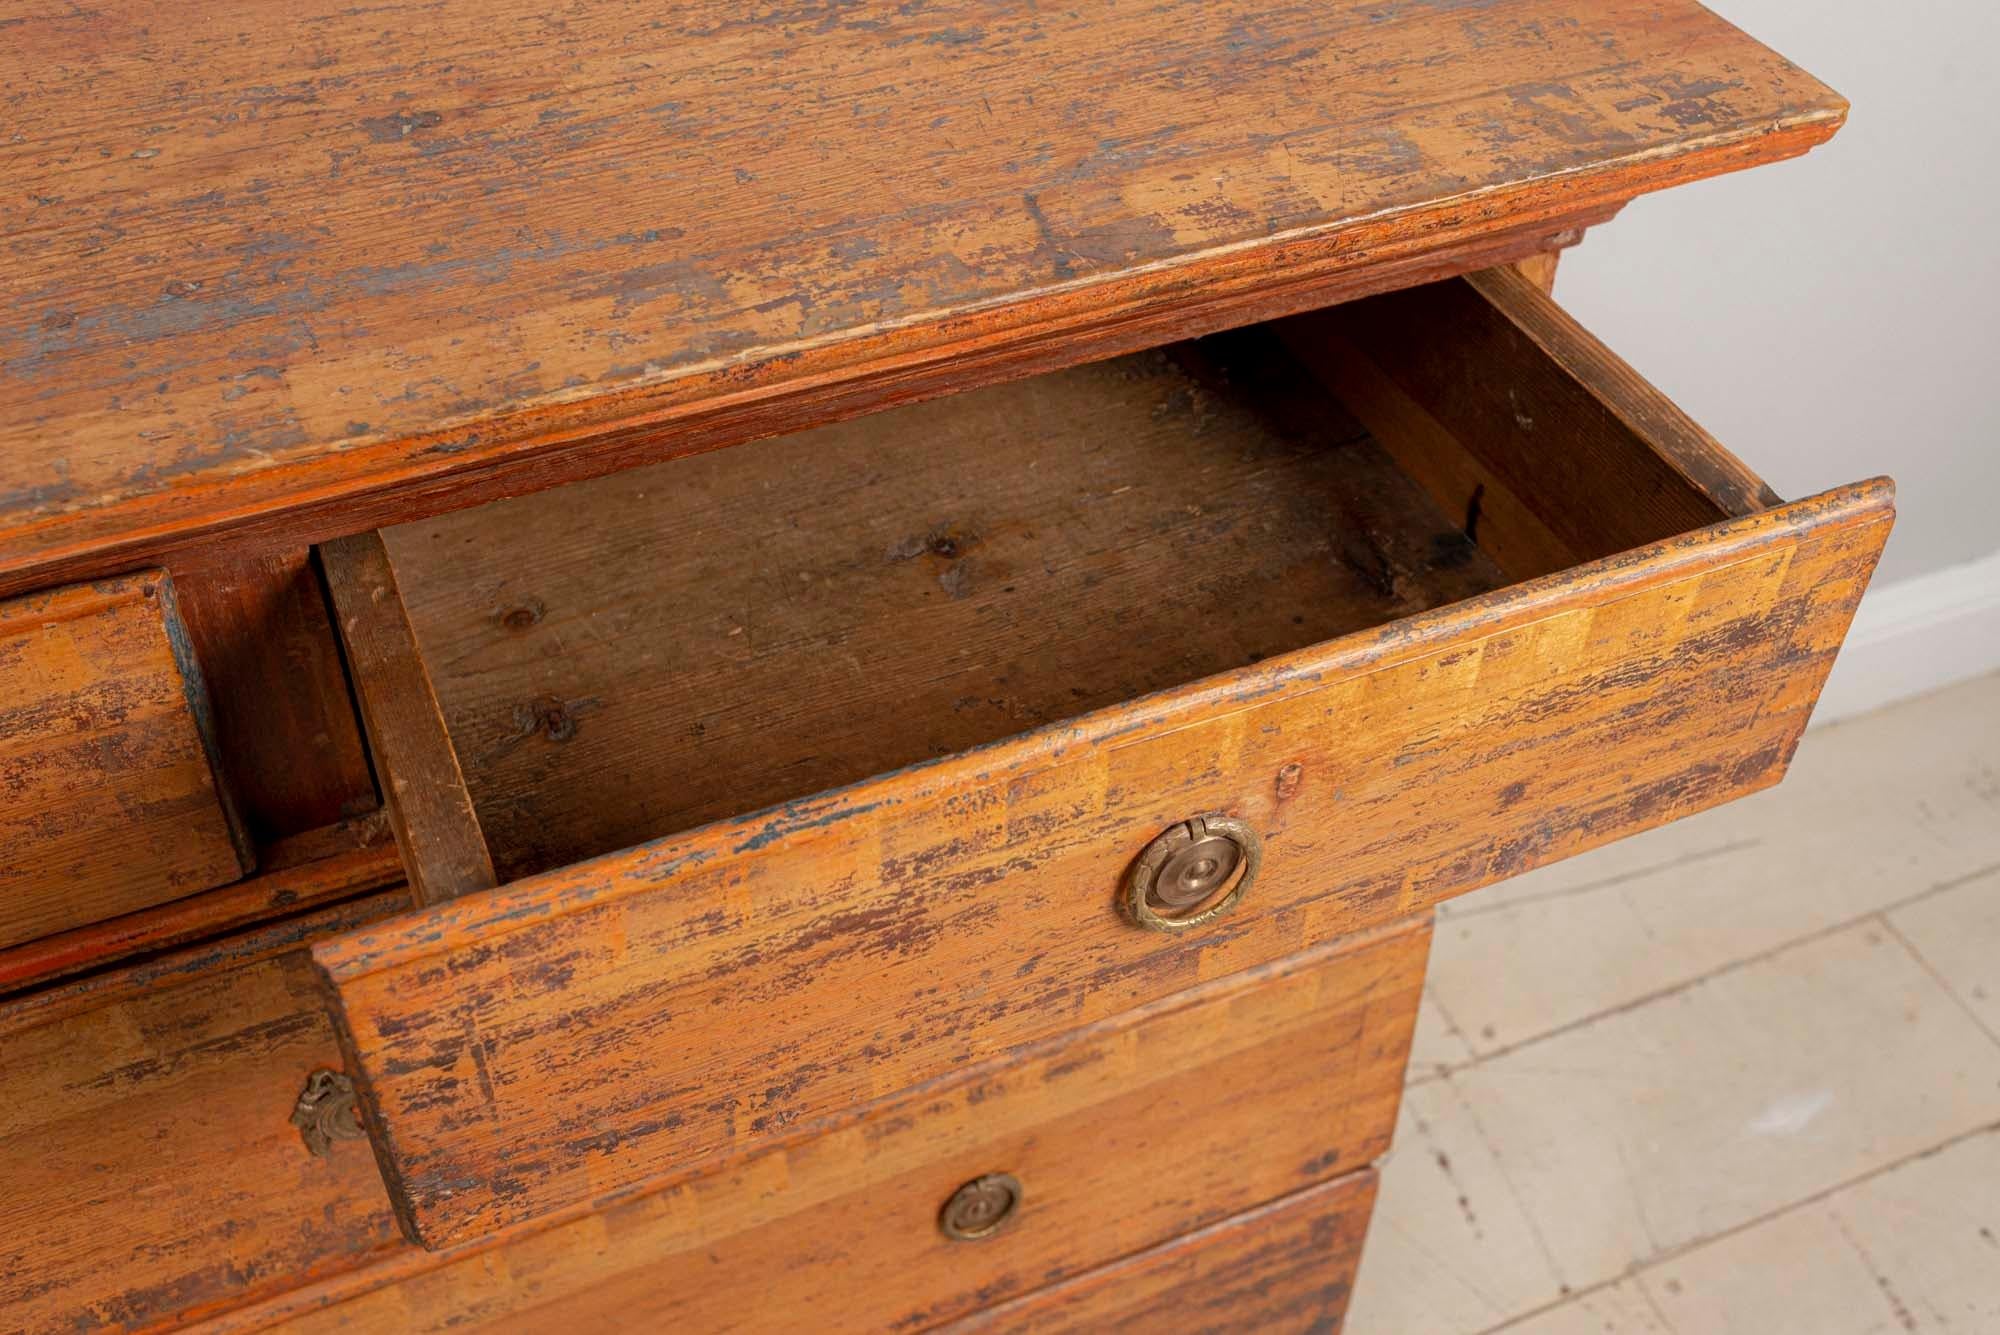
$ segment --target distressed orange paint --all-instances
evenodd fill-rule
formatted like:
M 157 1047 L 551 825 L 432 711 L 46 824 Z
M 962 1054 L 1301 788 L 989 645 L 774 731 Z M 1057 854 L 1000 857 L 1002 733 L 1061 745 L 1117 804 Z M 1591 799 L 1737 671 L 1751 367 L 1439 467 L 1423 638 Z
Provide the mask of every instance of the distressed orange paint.
M 786 399 L 894 401 L 919 367 L 998 359 L 1025 371 L 1038 343 L 1071 350 L 1171 316 L 1185 333 L 1239 321 L 1232 302 L 1318 304 L 1401 271 L 1400 282 L 1546 249 L 1640 192 L 1797 153 L 1828 137 L 1846 114 L 1838 96 L 1690 0 L 1199 6 L 1162 25 L 1152 9 L 1017 10 L 985 0 L 748 15 L 736 4 L 593 4 L 562 16 L 521 0 L 422 11 L 248 0 L 200 6 L 124 0 L 83 11 L 30 12 L 9 28 L 0 68 L 10 123 L 10 244 L 0 284 L 0 591 L 104 572 L 214 533 L 269 550 L 463 502 L 484 471 L 509 463 L 512 491 L 771 431 Z M 316 506 L 312 528 L 279 516 Z

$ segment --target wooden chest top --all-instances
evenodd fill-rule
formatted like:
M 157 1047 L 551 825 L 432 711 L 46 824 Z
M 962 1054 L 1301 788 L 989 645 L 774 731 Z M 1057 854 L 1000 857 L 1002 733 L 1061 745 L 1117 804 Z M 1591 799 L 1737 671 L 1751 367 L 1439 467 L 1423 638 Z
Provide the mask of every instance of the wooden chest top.
M 989 0 L 748 6 L 717 0 L 364 4 L 325 0 L 110 1 L 87 8 L 35 3 L 14 11 L 0 48 L 5 190 L 0 203 L 0 589 L 128 563 L 175 535 L 252 527 L 301 504 L 369 496 L 599 447 L 609 434 L 871 377 L 997 345 L 1068 341 L 1080 326 L 1169 312 L 1198 298 L 1460 248 L 1497 228 L 1609 210 L 1641 190 L 1800 152 L 1832 134 L 1846 112 L 1840 97 L 1690 0 L 1309 0 L 1305 3 L 1119 4 L 1038 10 Z

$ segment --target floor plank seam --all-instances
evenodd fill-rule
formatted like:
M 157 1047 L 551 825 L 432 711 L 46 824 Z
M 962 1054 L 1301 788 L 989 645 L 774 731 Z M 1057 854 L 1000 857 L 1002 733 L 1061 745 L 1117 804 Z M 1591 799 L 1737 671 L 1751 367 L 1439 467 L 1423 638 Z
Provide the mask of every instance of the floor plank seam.
M 1643 1282 L 1643 1277 L 1635 1276 L 1634 1288 L 1641 1298 L 1652 1315 L 1659 1323 L 1665 1335 L 1680 1335 L 1678 1329 L 1661 1306 L 1649 1287 Z
M 1476 904 L 1464 907 L 1451 903 L 1439 906 L 1439 920 L 1461 921 L 1501 913 L 1516 907 L 1577 897 L 1627 884 L 1731 854 L 1753 850 L 1763 845 L 1763 839 L 1745 839 L 1685 854 L 1667 861 L 1578 885 L 1503 900 L 1492 905 Z
M 1473 1053 L 1474 1049 L 1465 1032 L 1432 987 L 1427 984 L 1423 990 L 1424 998 L 1428 1000 L 1443 1024 L 1448 1035 L 1457 1040 L 1467 1053 Z M 1418 1082 L 1406 1078 L 1405 1087 Z
M 1475 1335 L 1500 1335 L 1522 1324 L 1608 1290 L 1629 1279 L 1639 1280 L 1639 1289 L 1644 1290 L 1643 1276 L 1706 1246 L 1728 1239 L 1833 1197 L 1905 1167 L 1940 1154 L 1984 1135 L 2000 1134 L 2000 1120 L 1979 1125 L 1930 1146 L 1841 1181 L 1799 1199 L 1716 1232 L 1677 1245 L 1594 1284 L 1571 1291 L 1556 1300 L 1517 1314 L 1479 1331 Z
M 1904 1331 L 1914 1334 L 1921 1330 L 1913 1313 L 1881 1266 L 1837 1210 L 1829 1210 L 1830 1221 L 1854 1254 L 1876 1289 L 1880 1293 L 1888 1307 L 1890 1315 Z
M 1446 1082 L 1487 1152 L 1518 1213 L 1525 1223 L 1550 1274 L 1564 1290 L 1571 1288 L 1553 1250 L 1507 1165 L 1497 1142 L 1480 1117 L 1474 1103 L 1456 1086 Z
M 1991 1027 L 1972 1005 L 1930 961 L 1914 943 L 1892 921 L 1889 909 L 1877 914 L 1884 931 L 1904 948 L 1916 964 L 1925 971 L 1964 1014 L 1996 1048 L 2000 1048 L 2000 1034 Z
M 1930 886 L 1911 895 L 1692 976 L 1674 984 L 1508 1044 L 1460 1063 L 1433 1063 L 1430 1072 L 1405 1079 L 1406 1089 L 1449 1077 L 1605 1020 L 1673 997 L 1748 966 L 1766 962 L 1793 949 L 1831 937 L 1999 872 L 1998 862 Z M 1965 1005 L 1956 993 L 1947 988 L 1955 1004 Z M 1452 1022 L 1453 1030 L 1464 1040 L 1463 1032 Z M 1992 1031 L 1981 1025 L 1982 1032 L 1993 1038 Z

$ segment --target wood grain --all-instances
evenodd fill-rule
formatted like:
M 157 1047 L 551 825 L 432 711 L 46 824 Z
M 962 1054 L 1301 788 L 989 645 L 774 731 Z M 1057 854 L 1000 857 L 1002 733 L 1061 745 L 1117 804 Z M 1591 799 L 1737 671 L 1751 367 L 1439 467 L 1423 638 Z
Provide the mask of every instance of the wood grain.
M 254 856 L 214 771 L 206 691 L 178 621 L 169 579 L 155 571 L 0 602 L 0 948 L 122 914 L 236 880 L 254 865 Z
M 1685 489 L 1690 486 L 1708 499 L 1719 516 L 1737 517 L 1782 503 L 1781 498 L 1748 467 L 1612 349 L 1603 344 L 1558 303 L 1515 270 L 1495 268 L 1466 275 L 1462 286 L 1476 292 L 1490 312 L 1489 320 L 1505 321 L 1514 342 L 1500 366 L 1518 381 L 1517 394 L 1552 391 L 1561 400 L 1575 399 L 1573 386 L 1588 386 L 1593 428 L 1614 436 L 1644 440 Z M 1608 507 L 1585 486 L 1563 496 L 1564 502 L 1609 518 L 1627 507 L 1645 512 L 1653 522 L 1680 522 L 1685 512 L 1671 498 L 1679 489 L 1663 478 L 1648 495 L 1624 497 L 1625 506 Z M 1590 532 L 1589 555 L 1607 554 L 1643 540 L 1633 532 L 1609 527 Z M 1480 353 L 1500 356 L 1498 339 L 1481 342 Z M 1515 457 L 1528 459 L 1535 452 L 1517 444 Z M 1512 426 L 1525 434 L 1534 431 L 1516 416 Z M 1459 294 L 1463 289 L 1446 283 L 1434 291 Z M 1382 339 L 1380 328 L 1370 326 L 1370 340 Z M 1676 531 L 1667 526 L 1647 539 Z M 1560 439 L 1552 450 L 1557 453 L 1568 443 Z
M 1437 264 L 1506 233 L 1524 234 L 1510 260 L 1648 190 L 1800 153 L 1831 135 L 1846 114 L 1842 99 L 1690 0 L 1487 0 L 1470 22 L 1459 4 L 1211 4 L 1162 22 L 1150 6 L 1021 11 L 985 0 L 749 15 L 716 0 L 660 11 L 633 0 L 549 15 L 525 0 L 443 11 L 230 0 L 191 13 L 150 0 L 120 0 L 85 11 L 34 10 L 9 30 L 0 75 L 10 125 L 0 363 L 16 391 L 0 397 L 0 579 L 40 581 L 172 548 L 178 536 L 252 528 L 295 506 L 353 504 L 544 456 L 552 466 L 512 486 L 575 476 L 616 433 L 694 422 L 753 395 L 776 401 L 872 382 L 1051 340 L 1074 361 L 1095 331 L 1283 287 L 1326 289 L 1383 265 Z
M 174 584 L 192 648 L 210 688 L 217 744 L 227 780 L 253 838 L 266 843 L 325 827 L 375 809 L 376 793 L 318 577 L 306 546 L 295 544 L 291 550 L 267 556 L 237 559 L 210 551 L 176 562 Z
M 203 966 L 182 984 L 87 998 L 82 1006 L 0 1007 L 0 1182 L 0 1306 L 10 1331 L 138 1330 L 224 1308 L 362 1262 L 399 1242 L 367 1144 L 337 1141 L 326 1159 L 309 1154 L 288 1118 L 310 1072 L 340 1061 L 309 961 L 296 948 L 236 967 Z
M 788 1122 L 948 1071 L 971 1051 L 1029 1041 L 1261 962 L 1763 787 L 1781 776 L 1892 520 L 1886 482 L 1838 491 L 1318 646 L 964 754 L 563 869 L 316 947 L 344 1015 L 352 1068 L 366 1076 L 390 1188 L 417 1234 L 435 1243 L 558 1207 L 589 1193 L 758 1142 Z M 1264 873 L 1239 910 L 1207 933 L 1172 939 L 1132 928 L 1117 910 L 1121 875 L 1142 846 L 1167 825 L 1206 810 L 1237 814 L 1265 834 Z
M 279 1320 L 294 1331 L 546 1330 L 552 1321 L 582 1328 L 681 1330 L 918 1329 L 1053 1282 L 1365 1164 L 1388 1145 L 1422 978 L 1429 925 L 1419 921 L 1312 951 L 1283 965 L 1238 975 L 1020 1051 L 974 1062 L 921 1090 L 793 1128 L 769 1147 L 702 1173 L 686 1173 L 554 1224 L 439 1253 L 406 1252 L 261 1304 L 224 1328 L 253 1328 Z M 1017 1220 L 978 1243 L 947 1241 L 935 1225 L 940 1206 L 961 1183 L 994 1170 L 1013 1172 L 1027 1191 Z
M 499 872 L 507 880 L 883 773 L 1483 592 L 1506 579 L 1263 330 L 1249 330 L 988 389 L 385 531 L 398 580 Z
M 232 967 L 266 960 L 312 942 L 406 911 L 412 902 L 405 886 L 348 898 L 259 924 L 229 935 L 193 943 L 0 998 L 0 1033 L 22 1028 L 207 977 Z
M 430 904 L 497 884 L 492 862 L 428 673 L 399 594 L 393 565 L 379 536 L 371 532 L 322 544 L 319 556 L 391 824 L 416 902 Z
M 844 379 L 826 375 L 705 399 L 619 427 L 551 433 L 528 446 L 458 468 L 406 470 L 358 488 L 334 486 L 251 501 L 203 519 L 95 538 L 96 511 L 61 520 L 61 545 L 34 558 L 34 565 L 10 565 L 0 549 L 0 594 L 147 565 L 225 553 L 232 562 L 271 556 L 337 537 L 844 420 L 879 410 L 1043 373 L 1499 265 L 1538 253 L 1579 227 L 1606 222 L 1616 210 L 1606 205 L 1585 215 L 1565 215 L 1570 226 L 1552 234 L 1547 219 L 1493 217 L 1485 229 L 1447 252 L 1426 251 L 1423 236 L 1356 244 L 1374 257 L 1366 269 L 1310 264 L 1290 252 L 1308 245 L 1283 245 L 1256 274 L 1192 289 L 1180 283 L 1172 305 L 1120 306 L 1078 320 L 1056 317 L 1032 337 L 971 336 L 942 348 L 871 363 L 867 373 Z M 1061 291 L 1037 300 L 1044 306 L 1073 294 Z M 970 316 L 953 328 L 972 329 L 979 321 Z
M 1545 293 L 1552 293 L 1562 253 L 1559 249 L 1551 249 L 1517 262 L 1515 266 L 1530 282 Z
M 223 934 L 402 883 L 403 868 L 385 819 L 379 813 L 356 822 L 269 846 L 260 872 L 238 882 L 0 950 L 0 994 L 45 984 L 63 977 Z
M 1523 577 L 1548 573 L 1775 505 L 1779 500 L 1753 473 L 1520 273 L 1498 269 L 1289 319 L 1277 326 L 1290 351 L 1313 370 L 1398 461 L 1508 569 Z
M 1309 1332 L 1313 1335 L 1338 1335 L 1350 1299 L 1378 1181 L 1370 1169 L 1309 1190 L 1080 1277 L 1000 1305 L 941 1329 L 962 1333 L 1133 1332 L 1137 1335 L 1221 1335 L 1226 1332 Z

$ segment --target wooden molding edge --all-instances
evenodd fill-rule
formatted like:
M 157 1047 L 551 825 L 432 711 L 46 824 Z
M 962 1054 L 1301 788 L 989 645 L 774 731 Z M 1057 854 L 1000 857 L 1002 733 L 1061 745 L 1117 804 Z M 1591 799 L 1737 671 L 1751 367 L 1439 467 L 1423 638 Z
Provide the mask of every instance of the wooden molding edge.
M 240 542 L 247 553 L 327 537 L 787 431 L 918 397 L 928 397 L 1527 258 L 1560 244 L 1560 236 L 1606 220 L 1638 194 L 1803 154 L 1832 136 L 1847 116 L 1845 103 L 1814 108 L 1786 122 L 1647 151 L 1522 183 L 1488 188 L 1196 253 L 1115 274 L 1049 286 L 986 303 L 751 351 L 586 399 L 538 405 L 500 418 L 456 421 L 424 435 L 371 444 L 87 511 L 39 515 L 0 530 L 0 595 L 160 559 L 202 542 Z

